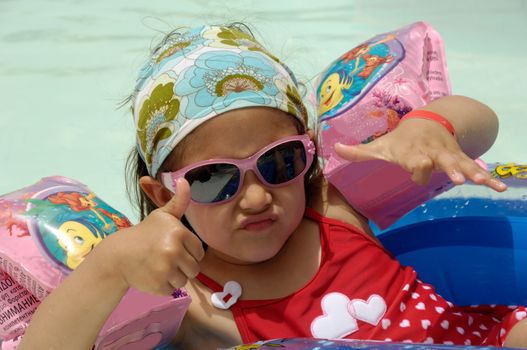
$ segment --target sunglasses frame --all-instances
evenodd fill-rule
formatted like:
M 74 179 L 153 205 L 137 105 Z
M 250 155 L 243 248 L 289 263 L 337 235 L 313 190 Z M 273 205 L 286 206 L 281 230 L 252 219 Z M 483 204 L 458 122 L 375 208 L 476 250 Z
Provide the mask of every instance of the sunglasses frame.
M 247 171 L 252 170 L 260 181 L 266 186 L 272 188 L 284 186 L 302 178 L 310 167 L 313 161 L 316 150 L 315 146 L 307 134 L 299 135 L 289 136 L 276 141 L 266 146 L 254 154 L 244 159 L 225 159 L 217 158 L 201 161 L 187 166 L 179 170 L 172 172 L 165 172 L 161 173 L 161 183 L 169 190 L 175 194 L 176 183 L 179 178 L 184 178 L 187 172 L 206 165 L 215 164 L 231 164 L 238 168 L 240 172 L 240 177 L 238 187 L 235 193 L 227 199 L 215 202 L 199 202 L 191 198 L 191 202 L 202 205 L 216 205 L 225 203 L 231 200 L 237 196 L 243 186 L 244 177 Z M 271 184 L 266 181 L 261 174 L 257 166 L 257 160 L 265 153 L 278 146 L 293 141 L 300 141 L 304 146 L 306 159 L 304 169 L 293 179 L 277 184 Z

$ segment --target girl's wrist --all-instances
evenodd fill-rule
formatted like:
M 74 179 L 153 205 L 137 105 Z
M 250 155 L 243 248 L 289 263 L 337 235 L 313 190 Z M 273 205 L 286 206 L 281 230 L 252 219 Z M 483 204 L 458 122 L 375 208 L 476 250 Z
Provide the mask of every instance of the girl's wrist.
M 119 255 L 113 247 L 113 243 L 110 236 L 105 239 L 88 255 L 83 263 L 87 266 L 84 267 L 88 270 L 84 272 L 93 274 L 100 283 L 105 283 L 109 286 L 116 292 L 122 293 L 124 295 L 128 290 L 130 286 L 129 285 L 119 269 Z
M 445 118 L 439 114 L 428 110 L 415 109 L 403 116 L 400 120 L 400 122 L 410 119 L 424 119 L 428 120 L 433 121 L 443 126 L 454 138 L 456 134 L 453 125 Z

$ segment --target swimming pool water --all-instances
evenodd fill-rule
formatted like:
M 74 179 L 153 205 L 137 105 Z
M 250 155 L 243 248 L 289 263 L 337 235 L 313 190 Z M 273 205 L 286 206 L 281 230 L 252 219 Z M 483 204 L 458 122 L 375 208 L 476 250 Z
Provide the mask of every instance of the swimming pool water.
M 372 36 L 420 20 L 429 21 L 442 35 L 446 45 L 447 61 L 454 93 L 472 96 L 490 105 L 501 117 L 501 130 L 495 146 L 484 158 L 489 161 L 525 161 L 527 121 L 524 114 L 527 109 L 527 73 L 525 39 L 527 32 L 527 1 L 507 0 L 497 2 L 469 0 L 461 1 L 401 0 L 396 2 L 384 0 L 338 0 L 327 2 L 302 0 L 286 1 L 246 1 L 162 0 L 149 3 L 119 0 L 106 1 L 54 0 L 27 1 L 1 0 L 0 5 L 0 114 L 0 195 L 36 182 L 41 177 L 57 174 L 70 177 L 83 182 L 102 198 L 133 219 L 135 215 L 125 195 L 123 175 L 124 160 L 134 141 L 133 125 L 127 108 L 115 109 L 119 102 L 130 93 L 138 70 L 147 56 L 148 48 L 166 32 L 176 27 L 242 21 L 252 25 L 258 38 L 289 65 L 302 81 L 308 81 L 339 55 Z

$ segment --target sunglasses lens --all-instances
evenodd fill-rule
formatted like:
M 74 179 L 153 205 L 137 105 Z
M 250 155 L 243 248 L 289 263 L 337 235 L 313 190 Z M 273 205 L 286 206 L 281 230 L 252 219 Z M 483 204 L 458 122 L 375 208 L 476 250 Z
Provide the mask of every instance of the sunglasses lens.
M 201 203 L 212 203 L 226 200 L 233 196 L 238 191 L 240 176 L 240 171 L 236 166 L 231 164 L 220 163 L 218 164 L 209 164 L 193 169 L 185 174 L 185 179 L 189 182 L 191 191 L 191 196 L 194 201 Z
M 192 200 L 199 203 L 207 204 L 223 202 L 233 197 L 237 192 L 240 186 L 241 171 L 234 160 L 234 164 L 228 163 L 209 163 L 192 169 L 186 172 L 184 176 L 190 185 Z M 307 158 L 306 149 L 303 142 L 298 140 L 293 140 L 278 145 L 268 150 L 256 160 L 256 166 L 258 170 L 260 178 L 265 181 L 268 185 L 275 185 L 284 184 L 298 178 L 306 169 Z M 246 163 L 251 160 L 247 159 L 242 161 Z
M 273 185 L 285 183 L 294 179 L 303 172 L 306 166 L 306 152 L 303 142 L 294 140 L 277 146 L 264 153 L 257 161 L 257 166 L 261 175 L 268 183 Z

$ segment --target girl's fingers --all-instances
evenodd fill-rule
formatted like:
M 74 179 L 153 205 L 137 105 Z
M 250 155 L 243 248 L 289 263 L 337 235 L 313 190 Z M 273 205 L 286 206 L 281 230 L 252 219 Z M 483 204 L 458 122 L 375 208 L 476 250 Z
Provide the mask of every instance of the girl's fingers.
M 348 160 L 353 162 L 357 162 L 376 159 L 384 159 L 385 161 L 385 156 L 381 150 L 379 143 L 373 142 L 368 144 L 346 145 L 337 142 L 334 146 L 336 153 L 341 157 Z
M 502 182 L 494 177 L 485 169 L 484 169 L 468 157 L 464 157 L 467 159 L 462 165 L 466 168 L 465 173 L 468 179 L 469 179 L 474 183 L 480 185 L 484 185 L 498 192 L 502 192 L 506 190 L 507 186 Z
M 506 191 L 507 187 L 504 183 L 492 177 L 492 175 L 485 169 L 480 166 L 473 160 L 463 153 L 459 152 L 455 156 L 448 152 L 444 152 L 438 157 L 438 161 L 439 168 L 445 172 L 456 185 L 463 184 L 466 178 L 475 184 L 480 185 L 484 185 L 499 192 Z
M 462 155 L 460 156 L 461 160 L 459 162 L 461 168 L 467 179 L 468 179 L 474 183 L 479 185 L 484 184 L 487 180 L 491 178 L 490 173 L 485 169 L 484 169 L 467 156 Z
M 176 268 L 174 272 L 168 277 L 168 284 L 169 284 L 172 291 L 175 289 L 180 288 L 186 285 L 188 278 L 185 273 L 181 270 L 177 268 Z
M 477 185 L 483 185 L 488 187 L 498 192 L 502 192 L 507 189 L 507 185 L 492 176 L 489 172 L 484 170 L 480 168 L 480 169 L 476 170 L 472 170 L 467 174 L 467 178 L 472 182 Z
M 432 174 L 434 168 L 434 164 L 432 160 L 428 157 L 423 155 L 417 155 L 409 159 L 407 166 L 409 171 L 412 173 L 412 177 L 411 177 L 413 181 L 420 185 L 426 185 L 429 181 Z
M 507 185 L 499 180 L 491 176 L 491 177 L 484 182 L 484 184 L 490 188 L 491 188 L 498 192 L 502 192 L 506 190 L 507 190 Z
M 185 253 L 180 255 L 177 260 L 173 262 L 174 269 L 180 269 L 183 274 L 189 278 L 193 278 L 197 276 L 200 271 L 199 261 L 186 250 L 183 252 Z
M 184 254 L 176 260 L 173 265 L 175 270 L 179 270 L 188 278 L 195 278 L 200 271 L 200 266 L 198 262 L 192 255 L 188 254 Z
M 192 257 L 198 262 L 202 260 L 205 254 L 205 252 L 202 243 L 197 236 L 189 232 L 189 234 L 184 236 L 183 240 L 183 244 L 185 248 Z
M 447 174 L 450 179 L 455 185 L 459 185 L 463 184 L 466 180 L 465 176 L 461 168 L 459 163 L 458 158 L 452 151 L 445 149 L 444 150 L 436 153 L 434 160 L 434 169 L 442 171 Z

